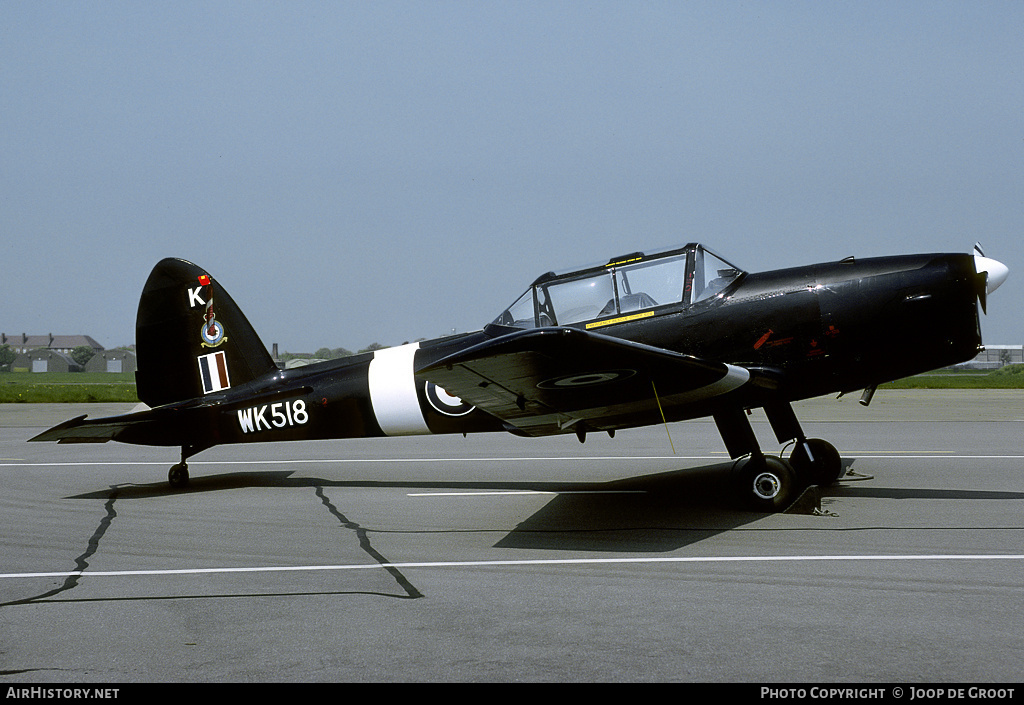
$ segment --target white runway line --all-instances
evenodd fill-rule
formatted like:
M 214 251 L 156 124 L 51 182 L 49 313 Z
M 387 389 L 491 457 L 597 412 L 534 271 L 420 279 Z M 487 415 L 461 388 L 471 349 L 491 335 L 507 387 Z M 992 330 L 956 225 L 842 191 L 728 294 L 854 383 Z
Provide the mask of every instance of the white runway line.
M 520 490 L 509 490 L 505 491 L 477 491 L 443 492 L 407 493 L 408 497 L 445 497 L 468 496 L 497 496 L 520 495 L 571 495 L 585 494 L 589 495 L 596 494 L 646 494 L 646 490 L 592 490 L 558 491 Z
M 679 557 L 593 558 L 415 562 L 329 565 L 239 567 L 180 569 L 124 570 L 120 571 L 73 571 L 0 574 L 0 579 L 35 578 L 157 576 L 244 573 L 302 572 L 335 571 L 396 568 L 400 569 L 421 568 L 425 569 L 456 568 L 511 567 L 541 565 L 572 565 L 686 563 L 692 564 L 731 563 L 901 561 L 1024 561 L 1024 554 L 902 554 L 898 555 L 747 556 Z
M 558 457 L 510 457 L 404 458 L 332 458 L 308 459 L 196 461 L 190 460 L 189 466 L 244 465 L 330 464 L 344 464 L 419 463 L 483 462 L 552 462 L 666 460 L 721 460 L 722 456 L 560 456 Z M 126 466 L 134 465 L 141 466 L 153 465 L 166 466 L 168 461 L 142 461 L 134 462 L 118 461 L 108 462 L 96 461 L 56 462 L 0 462 L 0 467 Z
M 267 465 L 352 464 L 485 462 L 568 462 L 574 463 L 596 461 L 668 461 L 701 460 L 728 461 L 728 456 L 722 454 L 695 456 L 608 456 L 532 457 L 386 458 L 345 458 L 213 461 L 190 461 L 189 466 L 242 465 L 248 466 Z M 863 450 L 842 452 L 843 457 L 855 459 L 859 456 L 874 459 L 993 459 L 1019 460 L 1024 459 L 1024 455 L 984 454 L 961 454 L 951 451 L 877 451 Z M 0 467 L 92 467 L 115 466 L 167 466 L 169 461 L 110 461 L 91 461 L 87 462 L 0 462 Z

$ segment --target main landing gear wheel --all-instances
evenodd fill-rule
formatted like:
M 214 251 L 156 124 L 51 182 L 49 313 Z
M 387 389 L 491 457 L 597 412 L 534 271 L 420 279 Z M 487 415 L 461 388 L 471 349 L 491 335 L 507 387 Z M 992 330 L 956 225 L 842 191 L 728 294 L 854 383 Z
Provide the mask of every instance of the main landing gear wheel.
M 749 507 L 756 511 L 772 512 L 784 510 L 794 500 L 796 485 L 796 477 L 794 471 L 786 461 L 772 456 L 753 455 L 739 460 L 735 467 L 736 477 L 741 496 Z
M 843 469 L 842 460 L 838 450 L 828 442 L 821 439 L 808 439 L 802 443 L 798 441 L 790 457 L 789 461 L 798 476 L 804 479 L 807 483 L 825 486 L 833 484 L 841 477 Z
M 171 467 L 169 471 L 168 479 L 171 486 L 177 488 L 184 487 L 189 482 L 189 475 L 187 463 L 182 462 Z

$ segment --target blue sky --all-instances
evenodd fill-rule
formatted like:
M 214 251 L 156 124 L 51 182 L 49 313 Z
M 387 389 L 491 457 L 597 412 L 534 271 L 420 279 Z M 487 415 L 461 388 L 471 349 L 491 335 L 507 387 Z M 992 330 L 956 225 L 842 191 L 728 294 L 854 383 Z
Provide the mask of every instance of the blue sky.
M 108 348 L 133 342 L 137 298 L 152 266 L 164 256 L 184 257 L 205 267 L 232 293 L 266 342 L 291 351 L 387 344 L 478 328 L 498 315 L 539 273 L 697 240 L 751 271 L 857 256 L 970 250 L 976 240 L 1011 268 L 1010 280 L 993 296 L 982 328 L 988 344 L 1024 344 L 1024 321 L 1017 311 L 1024 286 L 1024 2 L 500 2 L 51 2 L 7 0 L 0 5 L 0 244 L 4 283 L 0 330 L 9 334 L 90 334 Z

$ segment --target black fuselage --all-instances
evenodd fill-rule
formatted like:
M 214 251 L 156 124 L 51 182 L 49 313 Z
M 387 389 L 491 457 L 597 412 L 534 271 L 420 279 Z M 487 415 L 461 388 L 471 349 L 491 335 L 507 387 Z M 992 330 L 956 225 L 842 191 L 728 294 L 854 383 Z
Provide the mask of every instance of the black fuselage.
M 977 302 L 977 276 L 970 255 L 938 254 L 852 260 L 753 274 L 742 274 L 718 295 L 690 305 L 664 306 L 645 317 L 602 327 L 601 334 L 751 369 L 751 382 L 708 404 L 675 404 L 661 410 L 669 421 L 709 415 L 721 407 L 756 407 L 771 402 L 799 400 L 830 393 L 847 392 L 971 359 L 980 347 Z M 492 325 L 477 332 L 413 344 L 407 355 L 392 353 L 387 360 L 408 357 L 408 362 L 386 362 L 385 379 L 408 376 L 403 388 L 382 387 L 371 368 L 378 365 L 378 379 L 386 356 L 370 353 L 272 374 L 216 394 L 155 409 L 150 421 L 125 430 L 116 439 L 136 443 L 185 446 L 198 449 L 224 443 L 361 437 L 423 433 L 471 433 L 509 429 L 499 419 L 447 395 L 415 372 L 454 353 L 508 333 L 507 327 Z M 659 422 L 650 412 L 616 421 L 619 428 Z

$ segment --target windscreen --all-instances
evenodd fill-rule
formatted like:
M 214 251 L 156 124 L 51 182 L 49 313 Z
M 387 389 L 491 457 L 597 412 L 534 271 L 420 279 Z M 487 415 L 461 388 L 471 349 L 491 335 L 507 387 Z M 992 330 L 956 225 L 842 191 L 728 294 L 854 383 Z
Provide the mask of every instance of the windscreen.
M 738 277 L 741 271 L 734 266 L 702 247 L 697 247 L 695 254 L 695 263 L 693 277 L 693 303 L 712 297 L 723 290 Z
M 534 295 L 534 289 L 531 287 L 511 306 L 502 313 L 494 322 L 499 325 L 522 328 L 531 328 L 536 327 L 535 318 Z

